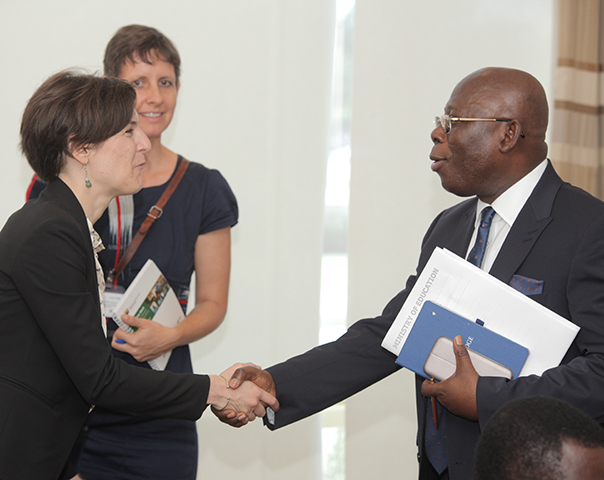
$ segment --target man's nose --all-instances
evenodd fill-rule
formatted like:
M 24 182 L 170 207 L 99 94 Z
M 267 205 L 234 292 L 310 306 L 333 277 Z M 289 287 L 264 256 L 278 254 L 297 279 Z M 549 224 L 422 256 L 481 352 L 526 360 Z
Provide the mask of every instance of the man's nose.
M 438 124 L 437 124 L 435 128 L 432 130 L 431 134 L 431 138 L 434 144 L 445 143 L 446 141 L 446 134 L 442 125 Z

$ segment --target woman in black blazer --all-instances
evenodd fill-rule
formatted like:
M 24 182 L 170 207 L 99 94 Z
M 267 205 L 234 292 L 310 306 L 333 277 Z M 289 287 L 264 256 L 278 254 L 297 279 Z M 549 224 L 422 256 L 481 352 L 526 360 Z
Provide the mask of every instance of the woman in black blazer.
M 75 473 L 68 464 L 67 459 L 87 415 L 94 405 L 142 414 L 197 420 L 208 404 L 219 410 L 227 406 L 252 418 L 265 415 L 262 402 L 278 409 L 275 398 L 249 383 L 245 392 L 227 390 L 227 380 L 216 375 L 176 374 L 136 368 L 114 358 L 105 337 L 102 304 L 104 284 L 94 249 L 102 248 L 92 227 L 114 196 L 134 193 L 142 187 L 141 172 L 149 141 L 138 125 L 138 118 L 134 108 L 136 96 L 134 89 L 122 80 L 63 72 L 48 79 L 31 98 L 25 110 L 21 128 L 22 150 L 36 174 L 49 185 L 37 200 L 31 201 L 11 216 L 0 233 L 0 479 L 70 479 Z M 231 368 L 223 375 L 229 379 Z

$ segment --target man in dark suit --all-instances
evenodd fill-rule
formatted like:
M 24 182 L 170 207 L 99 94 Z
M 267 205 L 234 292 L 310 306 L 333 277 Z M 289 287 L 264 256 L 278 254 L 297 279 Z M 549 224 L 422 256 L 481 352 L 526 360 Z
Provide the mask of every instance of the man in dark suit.
M 358 321 L 339 339 L 263 371 L 253 369 L 237 372 L 230 385 L 235 388 L 241 379 L 252 379 L 269 390 L 275 388 L 282 409 L 266 424 L 273 430 L 322 410 L 356 393 L 396 371 L 395 356 L 380 346 L 383 339 L 435 247 L 443 247 L 467 259 L 472 249 L 483 221 L 482 210 L 492 206 L 492 222 L 480 268 L 508 284 L 519 278 L 536 281 L 540 288 L 531 291 L 531 298 L 578 325 L 582 328 L 559 367 L 548 370 L 541 376 L 530 376 L 509 381 L 503 378 L 479 377 L 473 367 L 462 341 L 454 345 L 457 362 L 456 374 L 436 385 L 416 376 L 420 479 L 449 478 L 453 480 L 471 479 L 474 450 L 482 428 L 495 411 L 514 398 L 537 394 L 564 399 L 602 424 L 604 420 L 604 282 L 604 203 L 561 180 L 547 159 L 546 133 L 548 118 L 548 107 L 544 90 L 538 81 L 528 73 L 512 69 L 486 68 L 470 74 L 456 86 L 431 135 L 434 145 L 430 155 L 432 166 L 447 191 L 470 199 L 446 210 L 436 217 L 424 237 L 416 275 L 409 277 L 405 289 L 389 302 L 379 317 Z M 427 396 L 436 396 L 442 406 L 439 433 L 445 433 L 438 462 L 430 459 L 432 434 L 425 433 L 433 425 L 430 402 Z M 237 427 L 246 421 L 233 413 L 221 414 L 222 420 Z

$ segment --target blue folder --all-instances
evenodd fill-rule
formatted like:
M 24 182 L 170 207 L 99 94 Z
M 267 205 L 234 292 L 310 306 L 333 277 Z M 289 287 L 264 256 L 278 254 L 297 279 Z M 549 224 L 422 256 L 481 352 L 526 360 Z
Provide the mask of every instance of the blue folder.
M 478 353 L 511 370 L 512 378 L 516 378 L 520 373 L 529 353 L 527 348 L 511 340 L 488 329 L 488 319 L 482 319 L 477 322 L 471 321 L 430 301 L 425 301 L 397 359 L 398 364 L 426 378 L 432 378 L 424 370 L 424 365 L 435 344 L 441 336 L 452 340 L 456 335 L 461 335 L 467 347 L 471 350 Z M 453 368 L 455 360 L 452 356 Z M 474 359 L 475 368 L 477 362 Z

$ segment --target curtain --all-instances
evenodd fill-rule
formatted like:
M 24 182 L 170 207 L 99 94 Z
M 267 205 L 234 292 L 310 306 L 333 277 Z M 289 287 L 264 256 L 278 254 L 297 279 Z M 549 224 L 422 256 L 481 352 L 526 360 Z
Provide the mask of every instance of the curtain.
M 553 119 L 553 133 L 551 143 L 551 158 L 562 178 L 588 191 L 599 198 L 604 198 L 604 75 L 603 71 L 604 57 L 604 0 L 559 0 L 559 34 L 558 57 L 555 75 L 555 87 Z

